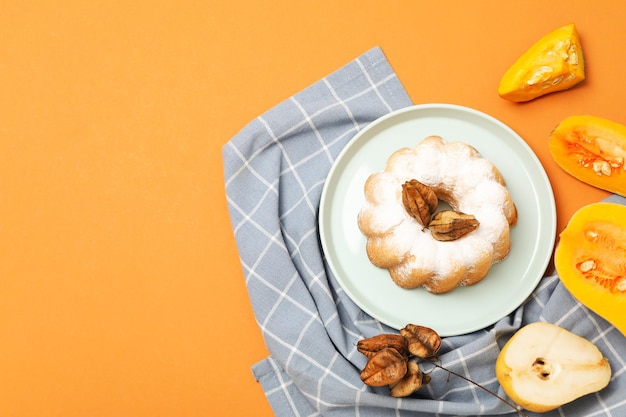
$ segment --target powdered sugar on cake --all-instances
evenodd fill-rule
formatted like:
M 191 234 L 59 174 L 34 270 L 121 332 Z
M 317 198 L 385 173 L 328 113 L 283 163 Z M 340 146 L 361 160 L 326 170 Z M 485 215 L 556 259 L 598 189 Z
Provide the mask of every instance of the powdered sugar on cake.
M 359 228 L 367 238 L 367 254 L 374 265 L 388 269 L 391 277 L 400 287 L 409 288 L 421 286 L 434 293 L 447 292 L 459 286 L 475 284 L 486 276 L 492 264 L 500 261 L 506 257 L 510 249 L 510 227 L 516 223 L 517 212 L 501 174 L 491 162 L 481 157 L 477 150 L 462 142 L 447 142 L 436 135 L 425 139 L 414 148 L 404 148 L 395 152 L 389 157 L 384 171 L 373 173 L 365 183 L 366 200 L 358 216 Z M 455 241 L 442 242 L 434 239 L 429 231 L 408 214 L 402 203 L 402 183 L 415 179 L 433 189 L 438 198 L 449 204 L 454 210 L 472 215 L 481 223 L 477 229 Z

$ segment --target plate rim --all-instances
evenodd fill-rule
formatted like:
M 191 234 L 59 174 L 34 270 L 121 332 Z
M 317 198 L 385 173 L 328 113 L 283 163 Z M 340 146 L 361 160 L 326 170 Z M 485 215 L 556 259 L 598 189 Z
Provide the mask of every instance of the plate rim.
M 391 112 L 376 119 L 356 134 L 344 147 L 336 157 L 328 173 L 321 193 L 318 220 L 318 227 L 322 249 L 325 257 L 325 262 L 330 269 L 336 280 L 348 297 L 364 312 L 387 326 L 394 328 L 398 327 L 385 318 L 373 313 L 369 307 L 355 296 L 343 281 L 345 277 L 341 276 L 330 254 L 329 241 L 324 227 L 327 223 L 325 210 L 331 197 L 329 190 L 336 176 L 341 164 L 353 147 L 358 142 L 373 129 L 392 118 L 411 112 L 418 112 L 426 110 L 463 112 L 485 120 L 506 131 L 526 153 L 525 158 L 530 158 L 534 166 L 529 166 L 535 174 L 541 176 L 541 181 L 530 181 L 536 187 L 542 187 L 542 193 L 547 193 L 548 200 L 540 202 L 549 212 L 539 211 L 546 216 L 551 226 L 549 230 L 542 229 L 542 234 L 545 238 L 547 243 L 546 252 L 539 260 L 535 254 L 531 259 L 531 263 L 542 262 L 536 266 L 544 272 L 531 279 L 527 286 L 527 290 L 520 302 L 501 312 L 498 317 L 493 317 L 490 323 L 485 324 L 486 319 L 463 330 L 448 332 L 439 332 L 443 336 L 449 336 L 460 335 L 483 329 L 495 323 L 502 318 L 508 315 L 525 302 L 537 286 L 545 274 L 554 250 L 557 224 L 556 205 L 553 190 L 547 174 L 537 155 L 523 138 L 509 126 L 496 118 L 479 110 L 458 104 L 438 103 L 425 103 L 405 107 Z M 536 250 L 540 246 L 537 242 L 532 249 Z

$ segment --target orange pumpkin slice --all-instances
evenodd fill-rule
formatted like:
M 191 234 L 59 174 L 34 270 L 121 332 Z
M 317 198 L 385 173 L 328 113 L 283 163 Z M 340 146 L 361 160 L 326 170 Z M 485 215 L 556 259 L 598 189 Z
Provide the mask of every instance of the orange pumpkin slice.
M 587 307 L 605 319 L 626 335 L 626 205 L 603 202 L 590 204 L 578 210 L 572 217 L 567 226 L 560 235 L 560 239 L 555 252 L 555 266 L 561 281 L 574 297 Z
M 585 70 L 583 53 L 579 37 L 574 24 L 568 24 L 546 35 L 530 47 L 504 74 L 499 85 L 498 93 L 502 98 L 516 102 L 526 102 L 546 94 L 571 88 L 585 79 Z
M 598 188 L 626 196 L 626 126 L 609 120 L 593 116 L 585 115 L 581 116 L 572 116 L 562 121 L 551 133 L 549 144 L 550 153 L 555 161 L 563 170 L 580 180 Z

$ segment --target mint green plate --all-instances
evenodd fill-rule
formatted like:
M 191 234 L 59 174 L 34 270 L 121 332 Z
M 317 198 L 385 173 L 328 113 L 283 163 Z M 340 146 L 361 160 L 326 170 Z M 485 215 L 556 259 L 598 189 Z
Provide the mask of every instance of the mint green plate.
M 554 246 L 556 229 L 556 212 L 553 192 L 547 176 L 539 160 L 523 139 L 503 123 L 492 117 L 476 110 L 461 106 L 444 104 L 425 104 L 406 108 L 389 114 L 373 122 L 355 136 L 338 157 L 330 171 L 322 193 L 319 217 L 319 228 L 322 247 L 331 271 L 345 292 L 363 311 L 393 328 L 400 329 L 408 323 L 419 324 L 433 328 L 442 336 L 465 334 L 487 327 L 510 313 L 525 301 L 540 281 L 549 263 Z M 366 239 L 357 227 L 357 216 L 364 201 L 363 187 L 368 176 L 374 172 L 383 170 L 387 159 L 394 151 L 402 147 L 413 147 L 428 135 L 438 135 L 449 141 L 461 141 L 473 146 L 486 158 L 493 162 L 502 173 L 518 210 L 518 224 L 511 229 L 512 248 L 507 258 L 492 267 L 487 277 L 474 286 L 458 288 L 446 294 L 433 295 L 421 288 L 406 290 L 395 285 L 386 271 L 371 264 L 365 251 Z

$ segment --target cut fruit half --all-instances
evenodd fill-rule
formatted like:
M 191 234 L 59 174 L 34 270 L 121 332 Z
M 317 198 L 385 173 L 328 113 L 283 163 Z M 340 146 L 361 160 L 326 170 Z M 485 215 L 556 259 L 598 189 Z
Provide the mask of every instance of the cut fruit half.
M 548 412 L 587 394 L 601 390 L 608 385 L 611 375 L 611 369 L 608 361 L 593 343 L 561 327 L 548 323 L 537 322 L 527 325 L 516 332 L 505 345 L 498 357 L 496 364 L 496 376 L 507 395 L 516 403 L 527 410 L 535 412 Z

